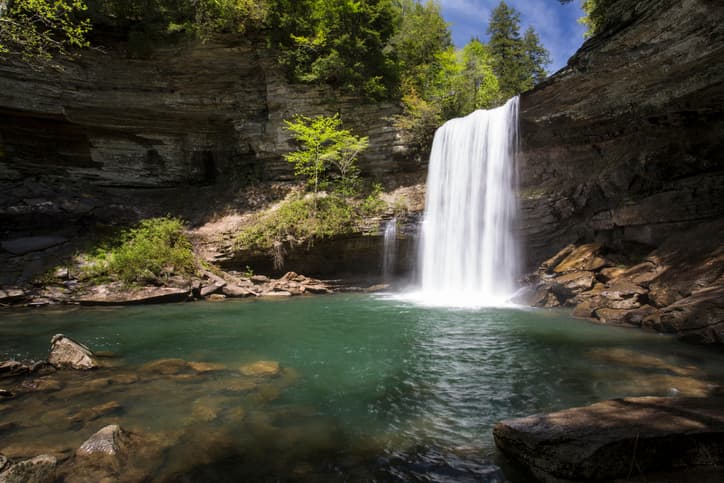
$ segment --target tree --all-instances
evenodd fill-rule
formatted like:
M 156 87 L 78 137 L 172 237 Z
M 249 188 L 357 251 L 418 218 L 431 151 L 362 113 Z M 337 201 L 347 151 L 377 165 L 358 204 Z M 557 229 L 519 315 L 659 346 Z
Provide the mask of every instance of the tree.
M 9 57 L 17 57 L 29 63 L 37 64 L 49 61 L 55 54 L 68 55 L 73 47 L 85 47 L 89 45 L 86 36 L 91 27 L 90 21 L 81 17 L 88 8 L 83 0 L 0 0 L 0 56 Z
M 275 0 L 271 18 L 272 30 L 272 40 L 281 51 L 280 61 L 286 67 L 290 79 L 297 82 L 316 83 L 321 82 L 326 83 L 347 93 L 360 94 L 375 100 L 387 98 L 395 94 L 398 83 L 397 70 L 394 61 L 384 48 L 395 29 L 392 0 Z
M 546 67 L 551 64 L 550 54 L 542 45 L 537 34 L 533 28 L 529 27 L 526 31 L 523 38 L 524 59 L 527 64 L 526 69 L 531 75 L 530 79 L 531 83 L 530 88 L 544 80 L 547 76 L 547 72 Z
M 584 11 L 585 15 L 579 19 L 579 22 L 587 26 L 587 30 L 584 35 L 588 38 L 600 32 L 605 26 L 609 19 L 608 7 L 612 2 L 612 0 L 581 0 L 581 7 Z M 560 3 L 565 4 L 569 3 L 574 0 L 560 0 Z
M 489 46 L 493 59 L 493 67 L 500 84 L 501 93 L 507 98 L 529 89 L 546 77 L 547 73 L 545 68 L 551 62 L 547 50 L 541 45 L 537 35 L 532 27 L 527 30 L 524 39 L 520 34 L 520 14 L 513 8 L 502 2 L 493 10 L 488 28 L 488 32 L 490 36 Z
M 356 176 L 356 167 L 355 163 L 358 155 L 368 147 L 368 138 L 355 136 L 350 131 L 343 129 L 339 113 L 332 116 L 319 115 L 313 118 L 300 115 L 295 116 L 292 121 L 285 120 L 286 129 L 292 133 L 301 148 L 284 156 L 287 161 L 294 164 L 295 175 L 306 176 L 308 184 L 312 186 L 316 199 L 320 184 L 327 169 L 332 166 L 336 167 L 343 187 L 352 181 L 352 177 Z

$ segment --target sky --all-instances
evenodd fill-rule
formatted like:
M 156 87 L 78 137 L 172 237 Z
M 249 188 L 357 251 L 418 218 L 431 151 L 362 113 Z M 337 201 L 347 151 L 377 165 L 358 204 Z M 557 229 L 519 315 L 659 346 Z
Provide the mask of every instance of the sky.
M 583 15 L 580 6 L 580 2 L 576 0 L 566 5 L 561 5 L 559 0 L 506 0 L 507 4 L 521 13 L 521 35 L 531 24 L 538 34 L 544 47 L 550 51 L 552 63 L 547 69 L 552 73 L 565 66 L 568 58 L 583 44 L 585 27 L 576 21 Z M 458 47 L 463 47 L 474 35 L 487 42 L 487 28 L 491 11 L 499 4 L 501 0 L 438 0 L 445 20 L 449 23 L 454 43 Z

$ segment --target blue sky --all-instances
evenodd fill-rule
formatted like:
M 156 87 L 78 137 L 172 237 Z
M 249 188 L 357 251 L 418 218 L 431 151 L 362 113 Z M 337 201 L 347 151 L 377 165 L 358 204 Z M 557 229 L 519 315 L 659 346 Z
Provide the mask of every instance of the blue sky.
M 521 34 L 531 24 L 540 37 L 543 44 L 551 53 L 552 64 L 547 68 L 552 73 L 565 66 L 568 58 L 583 44 L 585 28 L 576 21 L 583 15 L 577 0 L 562 6 L 558 0 L 506 0 L 507 4 L 515 8 L 521 15 Z M 459 47 L 463 46 L 474 36 L 478 36 L 482 41 L 487 41 L 487 27 L 491 11 L 499 4 L 500 0 L 437 0 L 442 8 L 443 17 L 450 25 L 454 43 Z

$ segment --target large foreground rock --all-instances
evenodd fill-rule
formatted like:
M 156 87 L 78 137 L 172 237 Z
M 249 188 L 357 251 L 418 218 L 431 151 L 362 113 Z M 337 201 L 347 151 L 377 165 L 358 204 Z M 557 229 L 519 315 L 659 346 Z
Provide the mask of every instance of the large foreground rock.
M 649 397 L 616 399 L 558 412 L 502 421 L 493 430 L 496 444 L 506 455 L 529 468 L 534 475 L 544 481 L 602 481 L 701 466 L 712 467 L 724 465 L 724 398 L 719 396 L 708 398 L 663 398 Z
M 51 347 L 48 362 L 53 366 L 57 368 L 67 368 L 79 370 L 85 370 L 94 369 L 99 367 L 98 361 L 92 351 L 87 347 L 62 334 L 56 334 L 51 341 Z

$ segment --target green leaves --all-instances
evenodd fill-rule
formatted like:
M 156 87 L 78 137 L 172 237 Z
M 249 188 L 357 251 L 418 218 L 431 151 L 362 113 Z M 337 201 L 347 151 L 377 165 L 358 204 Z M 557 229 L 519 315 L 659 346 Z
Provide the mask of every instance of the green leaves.
M 83 0 L 16 0 L 10 3 L 10 8 L 0 12 L 0 55 L 17 57 L 28 63 L 39 65 L 50 60 L 55 54 L 68 55 L 71 47 L 88 47 L 86 35 L 91 29 L 90 21 L 81 17 L 88 8 Z
M 493 68 L 498 79 L 503 97 L 507 99 L 531 88 L 547 76 L 546 68 L 550 63 L 548 51 L 541 45 L 537 35 L 532 27 L 527 30 L 523 39 L 520 33 L 520 13 L 502 1 L 492 13 L 488 29 L 490 37 L 489 46 L 493 59 Z
M 286 129 L 292 133 L 300 148 L 296 151 L 289 153 L 284 156 L 287 161 L 294 164 L 295 175 L 300 175 L 305 177 L 316 193 L 327 169 L 331 167 L 335 167 L 341 182 L 348 182 L 357 175 L 356 160 L 358 155 L 368 147 L 368 138 L 355 136 L 350 131 L 343 129 L 338 113 L 333 116 L 324 116 L 320 115 L 312 118 L 306 116 L 298 115 L 291 121 L 285 120 Z

